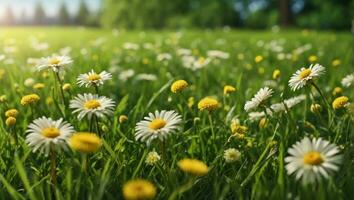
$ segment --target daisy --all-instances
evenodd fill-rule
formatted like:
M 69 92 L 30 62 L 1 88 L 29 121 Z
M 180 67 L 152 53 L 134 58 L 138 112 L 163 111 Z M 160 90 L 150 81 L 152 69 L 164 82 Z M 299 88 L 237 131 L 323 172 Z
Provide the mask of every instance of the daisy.
M 66 122 L 61 118 L 58 120 L 54 120 L 50 118 L 42 117 L 33 121 L 28 127 L 26 139 L 26 143 L 33 149 L 33 152 L 40 150 L 41 154 L 43 151 L 47 156 L 52 145 L 53 146 L 58 149 L 66 149 L 68 141 L 70 137 L 75 131 L 72 125 Z
M 75 109 L 73 113 L 79 113 L 78 115 L 78 119 L 82 119 L 87 115 L 90 120 L 93 115 L 94 115 L 100 118 L 104 117 L 104 116 L 113 114 L 115 105 L 115 102 L 111 99 L 104 96 L 99 96 L 96 94 L 86 94 L 86 93 L 82 95 L 80 94 L 74 99 L 70 101 L 70 108 Z
M 267 87 L 263 87 L 265 88 L 261 88 L 250 101 L 247 101 L 244 107 L 245 111 L 247 111 L 247 112 L 253 109 L 255 109 L 265 102 L 266 100 L 272 96 L 273 92 L 273 90 Z
M 64 66 L 72 63 L 73 62 L 71 58 L 67 56 L 55 56 L 55 55 L 53 56 L 42 58 L 41 59 L 36 67 L 38 71 L 46 70 L 47 69 L 51 69 L 55 72 L 57 72 L 63 70 Z
M 277 112 L 286 111 L 286 107 L 287 107 L 289 109 L 305 100 L 306 99 L 306 95 L 298 95 L 300 96 L 296 96 L 289 99 L 284 100 L 284 104 L 283 102 L 274 104 L 271 105 L 272 112 L 273 111 L 277 113 Z M 285 108 L 285 104 L 286 106 Z
M 345 87 L 349 87 L 353 85 L 354 85 L 354 74 L 350 74 L 346 76 L 341 80 L 341 84 Z
M 137 123 L 135 129 L 136 131 L 135 136 L 136 140 L 140 140 L 147 143 L 148 145 L 153 140 L 157 138 L 161 140 L 162 141 L 168 137 L 169 135 L 174 133 L 180 129 L 180 128 L 179 124 L 182 122 L 182 118 L 179 114 L 174 111 L 166 111 L 164 110 L 160 111 L 155 111 L 155 113 L 149 113 L 149 116 L 143 118 L 145 119 Z
M 289 85 L 293 91 L 294 91 L 303 87 L 307 84 L 307 82 L 312 80 L 312 79 L 321 75 L 325 73 L 325 68 L 322 66 L 318 64 L 313 65 L 312 63 L 309 68 L 301 68 L 301 69 L 296 71 L 293 75 L 289 81 Z
M 307 137 L 306 137 L 295 144 L 288 150 L 289 156 L 285 158 L 285 162 L 287 163 L 286 168 L 288 174 L 295 174 L 296 180 L 302 179 L 303 184 L 309 183 L 313 183 L 322 179 L 322 177 L 328 178 L 330 173 L 339 169 L 338 165 L 340 164 L 341 160 L 341 155 L 338 155 L 339 149 L 336 145 L 329 142 L 320 138 L 313 138 L 312 141 Z
M 111 79 L 112 77 L 113 76 L 109 73 L 105 71 L 102 72 L 98 74 L 93 70 L 90 70 L 92 71 L 84 74 L 80 74 L 77 79 L 78 82 L 77 83 L 80 87 L 84 86 L 87 87 L 103 85 L 104 82 Z

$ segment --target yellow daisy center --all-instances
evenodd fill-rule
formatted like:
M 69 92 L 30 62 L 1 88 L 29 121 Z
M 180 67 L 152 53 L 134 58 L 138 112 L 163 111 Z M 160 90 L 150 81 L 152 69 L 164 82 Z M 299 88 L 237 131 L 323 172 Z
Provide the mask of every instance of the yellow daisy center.
M 96 75 L 95 73 L 90 75 L 86 78 L 90 81 L 96 81 L 101 79 L 101 76 L 97 74 Z
M 164 127 L 165 127 L 166 123 L 166 121 L 162 119 L 155 119 L 151 121 L 149 125 L 149 128 L 154 130 L 158 130 Z
M 299 75 L 300 79 L 304 79 L 310 75 L 312 71 L 310 70 L 312 69 L 306 69 L 302 71 Z
M 60 63 L 60 60 L 56 58 L 53 58 L 49 60 L 49 64 L 56 65 Z
M 84 107 L 87 109 L 96 109 L 100 107 L 101 105 L 99 101 L 95 99 L 91 99 L 93 100 L 90 100 L 86 102 L 85 101 Z
M 55 138 L 60 135 L 60 133 L 59 129 L 58 129 L 54 127 L 48 127 L 50 128 L 46 128 L 42 130 L 42 134 L 44 137 L 51 138 Z
M 305 154 L 304 158 L 304 162 L 305 164 L 314 165 L 319 165 L 323 163 L 324 161 L 324 160 L 320 153 L 315 151 L 312 151 Z

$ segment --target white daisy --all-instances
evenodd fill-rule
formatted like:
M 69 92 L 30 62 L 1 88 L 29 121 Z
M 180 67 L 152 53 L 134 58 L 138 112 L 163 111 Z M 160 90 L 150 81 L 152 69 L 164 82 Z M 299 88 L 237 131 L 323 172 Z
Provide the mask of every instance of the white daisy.
M 65 122 L 62 118 L 55 121 L 50 118 L 42 117 L 33 121 L 28 127 L 27 133 L 30 133 L 26 137 L 26 142 L 33 150 L 33 152 L 40 150 L 41 154 L 43 152 L 47 155 L 51 147 L 52 146 L 58 150 L 62 149 L 66 149 L 68 140 L 75 131 L 73 127 L 69 123 Z
M 112 77 L 113 76 L 109 73 L 105 71 L 102 72 L 98 74 L 93 70 L 90 70 L 92 71 L 84 74 L 80 74 L 77 79 L 78 82 L 77 83 L 80 87 L 84 86 L 86 87 L 103 85 L 104 82 L 111 79 Z
M 94 115 L 100 118 L 104 117 L 105 116 L 113 114 L 115 105 L 115 102 L 111 99 L 104 96 L 99 96 L 96 94 L 86 94 L 86 93 L 82 95 L 80 94 L 74 99 L 70 101 L 70 108 L 75 109 L 72 113 L 79 113 L 78 115 L 78 119 L 82 119 L 87 115 L 90 120 L 93 114 Z
M 265 88 L 261 88 L 250 101 L 247 101 L 244 107 L 244 108 L 247 112 L 253 109 L 256 109 L 260 105 L 266 101 L 266 100 L 272 96 L 273 92 L 273 90 L 267 87 L 263 87 Z
M 264 117 L 265 117 L 265 113 L 263 112 L 250 112 L 248 115 L 250 121 L 256 121 Z M 268 111 L 267 112 L 268 114 Z
M 233 148 L 230 148 L 226 150 L 225 149 L 223 157 L 227 163 L 231 163 L 239 160 L 241 156 L 241 154 L 237 149 Z
M 73 62 L 71 58 L 67 56 L 55 56 L 55 55 L 53 56 L 42 58 L 41 59 L 36 67 L 38 71 L 49 69 L 51 69 L 56 72 L 63 70 L 65 65 L 67 65 Z
M 349 87 L 353 85 L 354 85 L 354 74 L 350 74 L 346 76 L 342 79 L 341 84 L 345 87 Z
M 155 113 L 149 113 L 149 116 L 143 118 L 145 119 L 137 123 L 135 129 L 136 131 L 135 136 L 136 140 L 140 140 L 147 143 L 148 145 L 153 140 L 157 138 L 161 140 L 161 141 L 167 138 L 169 135 L 174 133 L 180 129 L 180 128 L 179 124 L 182 122 L 182 118 L 179 114 L 174 111 L 166 111 L 164 110 L 160 111 L 155 111 Z
M 317 181 L 320 181 L 322 177 L 328 178 L 330 173 L 339 169 L 338 165 L 341 163 L 342 156 L 338 155 L 339 149 L 336 145 L 329 142 L 320 138 L 313 138 L 312 141 L 307 137 L 306 137 L 295 144 L 288 150 L 289 156 L 285 158 L 285 162 L 287 163 L 286 168 L 288 174 L 295 174 L 296 180 L 302 179 L 303 184 L 309 183 L 313 183 Z
M 289 85 L 293 91 L 294 91 L 303 87 L 307 84 L 308 81 L 312 80 L 312 79 L 321 75 L 325 73 L 325 68 L 322 66 L 318 64 L 313 65 L 312 63 L 309 68 L 301 68 L 301 69 L 296 71 L 295 74 L 294 73 L 289 81 Z
M 207 51 L 207 53 L 208 57 L 212 58 L 227 59 L 229 58 L 229 53 L 218 50 L 211 50 Z
M 273 110 L 275 113 L 283 111 L 286 111 L 285 104 L 288 109 L 289 109 L 305 100 L 306 99 L 306 95 L 298 95 L 300 96 L 296 96 L 289 99 L 284 100 L 284 104 L 283 102 L 274 104 L 271 105 L 272 112 Z

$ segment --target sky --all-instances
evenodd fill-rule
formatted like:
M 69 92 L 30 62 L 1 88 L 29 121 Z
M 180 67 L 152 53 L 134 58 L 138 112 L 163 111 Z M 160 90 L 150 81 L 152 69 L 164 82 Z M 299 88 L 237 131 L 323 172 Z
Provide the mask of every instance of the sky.
M 0 17 L 2 17 L 4 13 L 5 9 L 7 9 L 9 5 L 10 6 L 13 12 L 16 17 L 20 17 L 24 9 L 25 11 L 27 16 L 32 16 L 34 8 L 37 2 L 40 2 L 45 10 L 46 16 L 52 17 L 56 15 L 62 2 L 66 3 L 68 10 L 71 15 L 75 14 L 78 9 L 80 2 L 80 0 L 0 0 Z M 89 10 L 94 12 L 100 9 L 101 4 L 103 0 L 84 0 L 89 9 Z

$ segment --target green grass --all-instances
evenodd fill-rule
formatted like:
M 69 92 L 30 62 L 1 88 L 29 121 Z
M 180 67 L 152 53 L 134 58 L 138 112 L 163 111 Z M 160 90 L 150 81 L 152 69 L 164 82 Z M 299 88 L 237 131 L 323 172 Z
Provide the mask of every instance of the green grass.
M 287 83 L 290 77 L 296 70 L 309 65 L 308 56 L 316 55 L 320 64 L 326 67 L 326 73 L 316 81 L 329 103 L 333 100 L 332 90 L 340 84 L 342 78 L 353 71 L 353 39 L 349 33 L 289 31 L 272 32 L 205 30 L 182 31 L 178 32 L 162 31 L 133 32 L 122 31 L 115 37 L 110 30 L 53 27 L 49 28 L 1 28 L 0 41 L 1 47 L 15 47 L 13 54 L 0 47 L 0 55 L 5 53 L 6 59 L 0 62 L 0 70 L 4 68 L 5 74 L 0 80 L 0 95 L 6 95 L 7 103 L 0 104 L 0 199 L 51 199 L 50 174 L 50 159 L 42 154 L 33 153 L 25 142 L 26 128 L 33 119 L 44 116 L 56 119 L 62 117 L 55 104 L 45 103 L 49 96 L 60 102 L 55 91 L 52 73 L 45 77 L 27 64 L 27 59 L 45 57 L 57 52 L 64 47 L 70 47 L 74 63 L 66 72 L 64 82 L 73 84 L 72 92 L 64 94 L 68 100 L 81 93 L 95 91 L 75 86 L 77 76 L 92 69 L 98 71 L 116 68 L 112 80 L 100 87 L 100 93 L 115 100 L 118 104 L 114 117 L 100 121 L 100 125 L 108 127 L 103 137 L 103 145 L 99 151 L 89 155 L 88 174 L 82 172 L 82 154 L 73 151 L 57 153 L 57 186 L 55 195 L 57 199 L 122 199 L 122 186 L 126 181 L 137 178 L 147 179 L 157 187 L 157 199 L 168 199 L 172 193 L 188 182 L 189 177 L 177 168 L 177 162 L 184 158 L 194 158 L 204 161 L 210 168 L 208 174 L 195 180 L 185 193 L 175 196 L 182 199 L 353 199 L 354 172 L 353 159 L 354 151 L 353 112 L 334 113 L 332 126 L 328 126 L 326 108 L 321 117 L 310 112 L 310 105 L 315 102 L 324 105 L 318 96 L 312 97 L 306 88 L 292 93 Z M 319 184 L 305 187 L 292 176 L 287 175 L 284 166 L 288 148 L 305 136 L 321 137 L 340 146 L 344 157 L 340 170 Z M 134 125 L 150 112 L 164 110 L 177 110 L 183 117 L 183 130 L 168 138 L 165 159 L 154 166 L 147 166 L 144 161 L 148 152 L 154 150 L 161 154 L 160 146 L 156 141 L 149 146 L 134 139 Z M 269 118 L 268 126 L 261 130 L 257 122 L 251 122 L 243 108 L 245 101 L 250 99 L 263 86 L 265 80 L 271 80 L 274 69 L 282 71 L 270 102 L 274 103 L 301 94 L 307 94 L 307 99 L 287 113 L 280 113 Z M 216 49 L 228 52 L 231 56 L 226 60 L 215 60 L 206 67 L 196 71 L 184 68 L 181 59 L 176 53 L 177 48 L 189 48 L 196 57 L 205 57 L 208 50 Z M 208 113 L 199 111 L 196 105 L 204 96 L 214 96 L 221 102 L 225 102 L 219 109 L 211 114 L 214 128 L 209 125 Z M 231 139 L 230 121 L 235 116 L 249 129 L 244 139 Z M 149 73 L 157 75 L 157 81 L 139 81 L 133 77 L 125 81 L 119 79 L 119 73 L 132 68 L 136 74 Z M 87 119 L 79 121 L 69 108 L 65 108 L 65 120 L 71 123 L 77 131 L 87 131 L 90 125 Z M 22 95 L 35 93 L 40 94 L 41 100 L 32 113 L 28 107 L 21 106 L 20 102 Z M 20 111 L 15 128 L 11 129 L 5 125 L 4 112 L 9 108 L 15 108 Z M 237 148 L 242 154 L 240 161 L 229 164 L 223 160 L 223 151 L 229 148 Z M 184 78 L 191 86 L 180 94 L 173 94 L 169 89 L 171 81 Z M 29 78 L 46 85 L 45 89 L 39 90 L 24 86 L 24 81 Z M 33 38 L 50 45 L 46 51 L 35 51 L 31 46 Z M 281 47 L 280 51 L 292 58 L 279 60 L 278 55 L 268 44 L 276 44 Z M 170 53 L 173 58 L 167 64 L 157 61 L 156 56 L 161 53 Z M 224 98 L 222 89 L 225 84 L 236 86 L 237 91 Z M 312 48 L 296 56 L 292 56 L 295 49 L 310 43 Z M 127 41 L 141 45 L 139 50 L 127 50 L 122 47 Z M 343 93 L 352 101 L 354 97 L 353 88 L 343 88 Z M 128 115 L 129 120 L 122 124 L 118 123 L 119 115 Z M 190 96 L 195 98 L 195 105 L 190 109 L 186 104 Z M 331 62 L 338 58 L 342 63 L 337 67 L 333 67 Z M 259 54 L 265 58 L 258 64 L 253 60 Z M 19 137 L 18 144 L 12 143 L 15 131 Z M 154 45 L 150 50 L 142 47 L 147 43 Z M 212 138 L 211 128 L 215 130 L 216 140 Z M 14 61 L 7 65 L 8 58 Z

